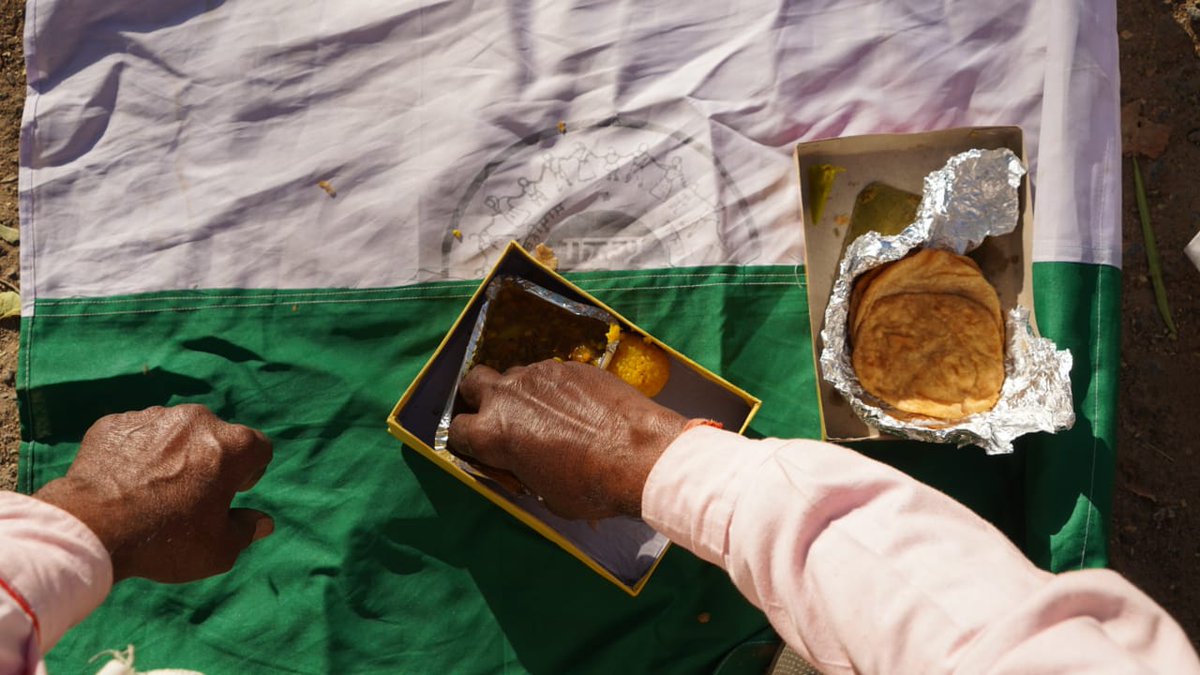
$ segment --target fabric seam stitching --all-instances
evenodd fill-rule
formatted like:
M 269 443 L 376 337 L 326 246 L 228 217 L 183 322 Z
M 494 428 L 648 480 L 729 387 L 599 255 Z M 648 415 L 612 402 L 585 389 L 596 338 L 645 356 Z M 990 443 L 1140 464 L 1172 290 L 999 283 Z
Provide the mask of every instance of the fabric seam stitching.
M 46 299 L 40 304 L 57 306 L 92 304 L 148 303 L 195 299 L 189 296 L 166 296 L 151 298 L 105 299 L 76 298 Z M 352 289 L 332 291 L 294 292 L 295 297 L 319 297 L 375 293 L 404 292 L 408 289 L 384 288 L 376 289 Z M 675 279 L 694 275 L 694 273 L 682 273 L 673 275 L 627 276 L 602 277 L 576 281 L 576 285 L 590 285 L 596 282 L 622 280 Z M 208 296 L 213 299 L 235 299 L 284 298 L 291 291 L 281 290 L 276 293 L 265 293 L 242 295 L 220 295 Z M 784 273 L 760 273 L 740 275 L 730 281 L 761 277 L 765 279 L 793 279 L 797 277 L 793 271 Z M 472 288 L 478 287 L 478 282 L 457 282 Z M 757 285 L 765 282 L 756 282 L 742 285 Z M 675 286 L 657 287 L 658 288 L 675 288 Z M 723 285 L 734 285 L 727 283 Z
M 1086 497 L 1088 505 L 1084 531 L 1081 545 L 1079 569 L 1084 569 L 1087 554 L 1091 520 L 1095 508 L 1093 501 L 1095 482 L 1095 468 L 1100 432 L 1098 427 L 1100 396 L 1098 388 L 1099 383 L 1100 355 L 1103 340 L 1101 334 L 1102 299 L 1104 283 L 1098 267 L 1096 275 L 1097 283 L 1096 298 L 1096 318 L 1095 322 L 1096 336 L 1094 341 L 1095 351 L 1093 358 L 1092 381 L 1097 384 L 1093 391 L 1093 442 L 1088 491 Z
M 30 441 L 25 454 L 25 485 L 28 490 L 33 491 L 34 470 L 36 453 L 31 450 L 34 440 L 34 417 L 32 407 L 31 387 L 33 363 L 32 359 L 36 317 L 36 297 L 37 281 L 36 266 L 37 256 L 36 217 L 35 213 L 36 197 L 36 171 L 31 165 L 29 171 L 28 201 L 29 257 L 30 283 L 33 293 L 34 302 L 31 307 L 26 344 L 25 373 L 25 403 L 24 407 L 28 424 Z M 25 85 L 33 95 L 30 124 L 31 145 L 36 147 L 37 139 L 37 117 L 41 94 L 29 86 L 27 72 Z M 33 30 L 30 34 L 30 43 L 34 42 L 38 33 L 38 0 L 31 0 Z M 29 51 L 36 55 L 39 51 L 35 48 Z
M 282 297 L 279 302 L 219 304 L 187 307 L 168 307 L 145 309 L 118 310 L 102 312 L 50 313 L 47 317 L 64 318 L 187 312 L 220 309 L 257 308 L 292 305 L 347 304 L 360 304 L 382 302 L 399 302 L 424 300 L 465 299 L 470 295 L 422 296 L 325 300 L 300 300 L 290 301 Z M 614 287 L 602 289 L 606 291 L 633 292 L 714 287 L 793 286 L 793 282 L 761 282 L 742 284 L 715 283 L 648 287 Z

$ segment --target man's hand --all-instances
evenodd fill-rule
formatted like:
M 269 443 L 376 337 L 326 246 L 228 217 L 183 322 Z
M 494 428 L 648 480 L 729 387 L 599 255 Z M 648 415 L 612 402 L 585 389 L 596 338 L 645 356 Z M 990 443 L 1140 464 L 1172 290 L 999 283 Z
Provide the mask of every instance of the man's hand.
M 274 531 L 273 521 L 263 513 L 246 509 L 229 509 L 234 495 L 255 485 L 273 456 L 271 442 L 260 432 L 241 425 L 226 424 L 201 405 L 185 405 L 105 416 L 87 431 L 75 460 L 65 476 L 47 484 L 33 496 L 72 513 L 95 533 L 111 554 L 115 580 L 138 576 L 169 583 L 192 581 L 228 571 L 243 548 Z
M 449 428 L 449 443 L 456 451 L 489 466 L 511 471 L 555 513 L 572 519 L 596 519 L 621 514 L 640 517 L 642 491 L 648 475 L 662 452 L 682 431 L 687 422 L 684 417 L 651 401 L 615 376 L 594 366 L 571 362 L 544 361 L 527 367 L 513 367 L 502 375 L 487 366 L 476 366 L 465 376 L 459 390 L 467 404 L 479 412 L 455 416 Z

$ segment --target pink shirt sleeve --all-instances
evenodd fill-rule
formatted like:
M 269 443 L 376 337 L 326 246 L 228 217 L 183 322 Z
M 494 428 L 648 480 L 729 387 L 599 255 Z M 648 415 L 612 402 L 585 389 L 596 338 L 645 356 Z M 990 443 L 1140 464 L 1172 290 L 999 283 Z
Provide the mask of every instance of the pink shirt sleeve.
M 112 570 L 109 555 L 99 540 L 84 524 L 66 512 L 38 500 L 11 492 L 0 492 L 0 673 L 25 673 L 42 672 L 41 655 L 55 644 L 68 629 L 80 621 L 104 600 L 112 586 Z
M 781 638 L 825 673 L 912 673 L 965 672 L 1010 673 L 1200 673 L 1200 662 L 1183 631 L 1160 607 L 1115 572 L 1089 569 L 1055 576 L 1037 568 L 1000 532 L 954 500 L 894 469 L 836 445 L 811 440 L 754 440 L 703 426 L 682 434 L 664 453 L 650 475 L 643 494 L 643 517 L 655 528 L 704 559 L 723 567 L 747 598 L 764 611 Z

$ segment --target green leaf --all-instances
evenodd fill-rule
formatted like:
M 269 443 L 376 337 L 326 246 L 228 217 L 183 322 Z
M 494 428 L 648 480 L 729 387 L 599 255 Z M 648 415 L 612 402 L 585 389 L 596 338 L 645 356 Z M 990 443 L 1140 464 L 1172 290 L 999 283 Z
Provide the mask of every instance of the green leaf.
M 1155 234 L 1151 224 L 1148 206 L 1142 176 L 1137 158 L 1133 157 L 1133 174 L 1135 186 L 1135 197 L 1142 229 L 1149 270 L 1157 306 L 1165 324 L 1168 330 L 1168 335 L 1171 340 L 1177 339 L 1177 330 L 1173 320 L 1166 293 L 1156 241 Z
M 3 225 L 0 225 L 0 238 L 12 244 L 15 244 L 19 243 L 20 233 L 19 229 Z
M 21 312 L 21 301 L 20 296 L 17 292 L 9 291 L 0 292 L 0 319 L 15 317 L 19 317 Z

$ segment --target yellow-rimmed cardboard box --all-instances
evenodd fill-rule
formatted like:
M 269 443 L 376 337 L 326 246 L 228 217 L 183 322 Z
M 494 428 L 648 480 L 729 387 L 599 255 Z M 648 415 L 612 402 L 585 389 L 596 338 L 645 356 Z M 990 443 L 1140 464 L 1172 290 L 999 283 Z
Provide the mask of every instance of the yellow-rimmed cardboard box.
M 807 293 L 823 439 L 846 442 L 889 438 L 857 417 L 847 402 L 822 375 L 819 360 L 824 345 L 821 332 L 856 199 L 863 188 L 875 181 L 921 196 L 925 176 L 943 167 L 953 155 L 972 149 L 1010 149 L 1025 163 L 1022 129 L 1011 127 L 968 127 L 921 133 L 869 135 L 829 139 L 798 144 L 794 152 L 800 184 L 800 210 L 804 223 Z M 1028 175 L 1020 187 L 1020 210 L 1016 229 L 1008 235 L 987 238 L 979 248 L 967 255 L 978 263 L 986 279 L 996 287 L 1004 314 L 1018 303 L 1030 310 L 1030 328 L 1038 336 L 1033 300 L 1032 267 L 1032 207 Z M 843 169 L 833 181 L 819 222 L 814 222 L 809 167 L 826 163 Z
M 720 421 L 726 429 L 744 432 L 762 402 L 646 333 L 619 313 L 539 262 L 515 241 L 508 245 L 428 362 L 393 409 L 387 421 L 390 433 L 480 494 L 583 562 L 586 566 L 634 597 L 640 593 L 666 552 L 669 542 L 638 518 L 611 518 L 595 523 L 565 520 L 552 514 L 533 496 L 513 494 L 498 484 L 468 469 L 460 459 L 448 452 L 435 450 L 434 436 L 461 369 L 470 336 L 480 310 L 488 284 L 499 274 L 521 277 L 569 299 L 601 308 L 617 319 L 623 332 L 643 336 L 667 352 L 670 358 L 670 377 L 655 401 L 690 418 L 702 418 Z

